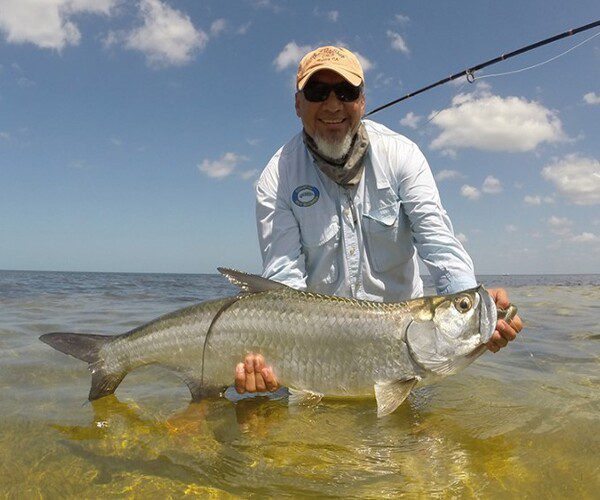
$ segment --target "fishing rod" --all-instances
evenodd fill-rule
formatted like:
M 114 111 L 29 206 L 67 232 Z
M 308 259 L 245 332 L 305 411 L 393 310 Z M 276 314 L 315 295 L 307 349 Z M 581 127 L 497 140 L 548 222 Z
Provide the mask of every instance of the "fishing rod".
M 366 117 L 409 98 L 417 95 L 438 86 L 466 75 L 468 81 L 472 83 L 475 79 L 474 72 L 497 63 L 562 39 L 596 27 L 600 26 L 600 20 L 582 26 L 537 42 L 521 48 L 507 54 L 503 54 L 499 56 L 450 76 L 406 95 L 398 99 L 394 100 L 375 109 L 364 115 Z

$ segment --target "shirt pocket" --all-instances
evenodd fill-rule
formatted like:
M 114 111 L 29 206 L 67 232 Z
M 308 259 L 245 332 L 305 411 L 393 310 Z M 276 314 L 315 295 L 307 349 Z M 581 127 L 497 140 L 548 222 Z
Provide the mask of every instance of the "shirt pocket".
M 307 276 L 307 284 L 311 290 L 319 291 L 319 283 L 330 284 L 337 280 L 339 272 L 337 264 L 337 254 L 340 243 L 340 226 L 337 217 L 319 217 L 316 213 L 317 217 L 306 217 L 301 222 L 301 236 L 302 250 L 305 255 Z
M 389 204 L 381 207 L 371 209 L 363 215 L 363 223 L 367 245 L 369 261 L 375 271 L 380 272 L 385 272 L 404 263 L 411 259 L 414 253 L 414 249 L 409 225 L 402 210 L 401 201 L 394 201 Z

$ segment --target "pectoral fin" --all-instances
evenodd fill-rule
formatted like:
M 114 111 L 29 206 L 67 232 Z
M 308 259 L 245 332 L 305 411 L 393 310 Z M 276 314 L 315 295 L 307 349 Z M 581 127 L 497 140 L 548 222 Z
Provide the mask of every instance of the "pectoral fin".
M 374 388 L 378 407 L 377 414 L 378 417 L 386 416 L 395 411 L 398 407 L 407 397 L 417 381 L 416 379 L 412 378 L 413 379 L 381 382 L 375 384 Z
M 289 404 L 293 405 L 314 406 L 318 404 L 323 397 L 323 394 L 309 390 L 289 388 Z

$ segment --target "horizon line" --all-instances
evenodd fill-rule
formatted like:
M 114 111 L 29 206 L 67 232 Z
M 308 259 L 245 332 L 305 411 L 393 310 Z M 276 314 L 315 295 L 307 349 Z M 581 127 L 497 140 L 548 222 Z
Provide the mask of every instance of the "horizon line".
M 151 271 L 90 271 L 72 270 L 68 271 L 64 270 L 47 270 L 25 269 L 0 269 L 0 272 L 22 272 L 55 273 L 95 274 L 151 274 L 158 275 L 162 274 L 167 275 L 221 275 L 215 268 L 215 272 L 205 272 Z M 600 275 L 600 273 L 594 272 L 579 272 L 577 273 L 475 273 L 475 276 L 579 276 Z M 419 274 L 422 278 L 431 276 L 428 274 Z M 261 273 L 249 273 L 259 275 Z

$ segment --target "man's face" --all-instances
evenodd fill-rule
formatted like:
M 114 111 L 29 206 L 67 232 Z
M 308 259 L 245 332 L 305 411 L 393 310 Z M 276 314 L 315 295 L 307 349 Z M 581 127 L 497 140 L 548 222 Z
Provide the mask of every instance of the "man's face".
M 358 99 L 352 102 L 344 102 L 339 100 L 332 90 L 326 100 L 322 102 L 311 102 L 306 99 L 302 92 L 297 92 L 295 106 L 297 115 L 301 120 L 307 134 L 316 140 L 317 136 L 331 144 L 338 144 L 343 142 L 346 136 L 352 137 L 355 133 L 365 109 L 365 100 L 363 91 Z M 343 77 L 330 70 L 321 70 L 314 74 L 310 80 L 329 84 L 335 84 L 344 81 Z

